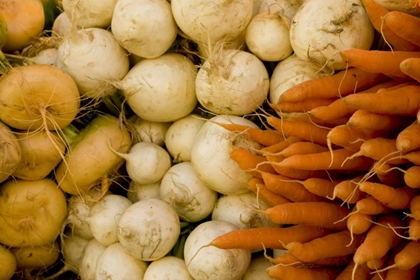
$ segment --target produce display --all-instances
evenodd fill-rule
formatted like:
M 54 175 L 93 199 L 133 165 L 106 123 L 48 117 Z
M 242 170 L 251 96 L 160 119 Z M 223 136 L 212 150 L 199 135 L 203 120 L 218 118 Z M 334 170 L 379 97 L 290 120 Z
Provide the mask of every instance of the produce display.
M 414 0 L 118 0 L 0 0 L 0 280 L 52 279 L 219 280 L 311 279 L 316 280 L 407 280 L 420 278 L 420 39 L 420 4 Z

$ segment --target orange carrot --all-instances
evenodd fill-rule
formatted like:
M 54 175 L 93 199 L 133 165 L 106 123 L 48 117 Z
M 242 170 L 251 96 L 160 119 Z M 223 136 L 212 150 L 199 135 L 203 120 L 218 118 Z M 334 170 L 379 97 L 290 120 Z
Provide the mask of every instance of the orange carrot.
M 401 130 L 396 139 L 396 145 L 397 149 L 403 153 L 407 153 L 414 150 L 419 149 L 420 149 L 420 124 L 415 121 L 413 123 L 402 130 Z
M 385 280 L 398 280 L 402 279 L 407 280 L 412 280 L 416 279 L 417 272 L 419 271 L 419 266 L 416 266 L 410 269 L 404 270 L 395 267 L 388 270 Z
M 351 108 L 346 105 L 342 99 L 337 99 L 337 100 L 333 102 L 327 106 L 321 106 L 313 109 L 308 113 L 312 116 L 322 120 L 330 120 L 342 117 L 348 116 L 354 113 L 357 109 Z
M 316 98 L 325 98 L 323 99 L 335 98 L 357 92 L 370 87 L 384 81 L 388 80 L 389 78 L 381 74 L 370 73 L 359 69 L 350 67 L 350 68 L 338 72 L 329 76 L 324 76 L 318 79 L 308 80 L 298 84 L 287 90 L 280 96 L 278 103 L 285 102 L 294 102 L 301 101 L 305 99 Z
M 333 195 L 334 190 L 335 186 L 339 183 L 339 181 L 321 178 L 317 178 L 313 177 L 315 178 L 309 178 L 303 181 L 299 182 L 310 192 L 321 197 L 332 197 Z
M 420 188 L 420 166 L 415 165 L 410 167 L 404 172 L 404 181 L 406 185 L 412 188 Z
M 417 195 L 411 199 L 409 209 L 410 207 L 410 214 L 408 214 L 406 215 L 420 221 L 420 195 Z
M 347 229 L 353 234 L 357 234 L 359 235 L 364 233 L 368 231 L 372 224 L 373 217 L 370 215 L 363 214 L 359 212 L 354 212 L 348 217 L 347 222 Z
M 268 276 L 278 280 L 302 279 L 309 280 L 335 280 L 339 273 L 339 268 L 319 268 L 299 267 L 279 265 L 273 265 L 268 268 L 267 271 Z
M 366 263 L 367 266 L 372 270 L 376 271 L 384 267 L 387 263 L 389 259 L 389 254 L 387 254 L 382 257 L 377 259 L 368 260 Z
M 335 203 L 327 202 L 294 202 L 292 203 L 288 203 L 268 208 L 264 212 L 270 220 L 277 224 L 304 224 L 323 227 L 338 230 L 342 230 L 346 228 L 346 222 L 344 220 L 349 213 L 348 209 Z
M 330 233 L 331 232 L 320 227 L 309 226 L 300 224 L 288 227 L 261 227 L 235 230 L 221 235 L 215 238 L 209 245 L 211 245 L 221 249 L 234 249 L 238 248 L 243 249 L 258 250 L 266 248 L 273 249 L 285 249 L 283 245 L 293 241 L 307 242 Z
M 371 20 L 373 27 L 381 34 L 385 41 L 392 45 L 394 50 L 405 51 L 414 51 L 420 49 L 416 45 L 402 38 L 397 34 L 401 33 L 397 30 L 392 29 L 384 22 L 383 17 L 387 15 L 389 11 L 382 5 L 378 2 L 374 0 L 362 0 L 362 2 L 368 15 Z
M 349 204 L 353 204 L 366 197 L 366 193 L 365 193 L 359 189 L 358 184 L 363 178 L 363 176 L 358 176 L 358 177 L 351 179 L 344 180 L 337 184 L 334 188 L 333 194 L 332 198 L 338 198 L 345 202 Z
M 331 257 L 335 257 L 346 256 L 354 253 L 359 245 L 361 244 L 363 236 L 357 235 L 353 240 L 350 232 L 347 229 L 345 230 L 329 234 L 322 237 L 316 238 L 311 241 L 305 243 L 294 241 L 286 244 L 286 249 L 300 260 L 304 262 L 310 263 L 317 260 Z
M 418 46 L 420 46 L 419 32 L 420 26 L 420 19 L 417 17 L 404 12 L 396 11 L 390 11 L 383 18 L 384 22 L 389 29 L 393 31 L 401 38 Z
M 365 265 L 367 264 L 363 264 L 359 265 L 357 270 L 354 276 L 354 279 L 361 280 L 369 280 L 371 276 L 371 272 L 373 272 Z M 336 280 L 352 280 L 352 272 L 354 268 L 355 264 L 353 260 L 352 259 L 349 263 L 341 272 L 337 277 Z
M 408 233 L 409 239 L 416 241 L 420 239 L 420 221 L 410 217 L 408 219 Z
M 417 150 L 410 152 L 403 155 L 398 156 L 403 159 L 406 159 L 412 163 L 416 165 L 420 165 L 420 150 Z
M 401 62 L 407 58 L 414 57 L 420 57 L 420 52 L 406 51 L 393 51 L 371 50 L 367 50 L 354 48 L 341 51 L 341 56 L 344 61 L 351 67 L 355 67 L 364 71 L 372 73 L 382 73 L 391 77 L 406 78 L 409 77 L 401 71 L 399 66 Z
M 386 206 L 380 202 L 375 198 L 373 196 L 369 196 L 367 197 L 362 199 L 356 202 L 355 207 L 354 206 L 355 211 L 368 215 L 376 215 L 389 213 L 393 211 L 392 209 Z
M 397 187 L 401 186 L 405 183 L 404 180 L 404 176 L 402 172 L 394 167 L 392 164 L 380 161 L 377 161 L 374 165 L 372 169 L 372 172 L 374 172 L 381 183 L 394 187 Z
M 420 243 L 417 241 L 413 241 L 413 240 L 406 243 L 406 244 L 394 257 L 394 263 L 383 270 L 385 270 L 393 268 L 398 268 L 402 270 L 407 270 L 411 269 L 420 264 Z
M 292 144 L 278 154 L 284 157 L 287 157 L 298 154 L 307 154 L 328 151 L 328 148 L 322 145 L 316 144 L 312 142 L 306 141 L 301 141 Z
M 351 257 L 349 256 L 345 256 L 343 257 L 332 257 L 316 260 L 317 261 L 313 261 L 308 265 L 325 266 L 332 266 L 336 267 L 346 265 L 351 261 Z M 270 262 L 274 264 L 291 265 L 300 265 L 305 264 L 305 263 L 301 261 L 292 254 L 289 252 L 274 258 L 269 258 Z
M 400 63 L 400 70 L 405 74 L 418 82 L 420 82 L 420 58 L 419 58 L 413 57 L 415 58 L 408 58 L 404 60 Z
M 301 141 L 301 139 L 297 137 L 293 136 L 290 136 L 285 139 L 275 144 L 270 145 L 262 148 L 260 151 L 260 152 L 262 155 L 280 152 L 281 151 L 285 148 L 289 146 L 291 144 L 295 142 Z
M 382 137 L 377 137 L 364 141 L 360 147 L 359 151 L 351 156 L 353 157 L 364 156 L 380 162 L 377 163 L 380 167 L 380 163 L 385 162 L 391 164 L 401 164 L 409 162 L 407 159 L 402 158 L 398 156 L 400 152 L 397 150 L 396 143 L 396 139 L 390 139 Z
M 304 112 L 306 112 L 320 106 L 324 106 L 328 105 L 337 99 L 335 98 L 330 98 L 326 99 L 322 98 L 313 98 L 309 99 L 305 99 L 300 101 L 294 102 L 282 102 L 275 104 L 270 104 L 270 107 L 274 109 L 275 111 L 283 113 Z
M 405 127 L 411 123 L 413 119 L 412 117 L 399 116 L 388 114 L 379 114 L 371 112 L 367 110 L 356 110 L 349 119 L 347 125 L 353 127 L 365 130 L 399 130 Z
M 267 189 L 262 180 L 263 179 L 257 178 L 255 177 L 248 182 L 247 187 L 259 197 L 266 201 L 267 202 L 272 206 L 291 202 L 290 200 L 279 194 L 274 193 Z
M 370 182 L 365 181 L 360 184 L 359 189 L 371 195 L 383 204 L 392 209 L 405 209 L 409 207 L 411 199 L 419 192 L 417 190 L 409 187 L 394 188 L 383 184 Z
M 256 177 L 261 177 L 260 173 L 256 170 L 275 174 L 276 172 L 273 167 L 269 164 L 260 164 L 268 161 L 267 160 L 266 157 L 256 155 L 244 148 L 237 146 L 232 147 L 229 155 L 239 166 L 243 170 L 252 175 Z

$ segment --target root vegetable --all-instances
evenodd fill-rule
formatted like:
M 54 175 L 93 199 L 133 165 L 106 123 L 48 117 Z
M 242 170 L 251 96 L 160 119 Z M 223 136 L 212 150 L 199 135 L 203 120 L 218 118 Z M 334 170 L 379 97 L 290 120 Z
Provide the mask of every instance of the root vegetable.
M 281 12 L 290 19 L 292 19 L 301 5 L 306 1 L 302 0 L 254 0 L 254 16 L 259 13 L 268 12 L 274 13 L 277 12 Z
M 160 258 L 164 256 L 170 251 L 177 241 L 180 233 L 180 222 L 177 214 L 171 206 L 162 200 L 153 198 L 139 201 L 130 206 L 121 216 L 118 226 L 118 237 L 121 245 L 128 254 L 139 260 L 152 261 Z
M 113 14 L 114 8 L 116 4 L 117 0 L 103 0 L 99 2 L 95 0 L 86 0 L 82 1 L 76 0 L 63 0 L 62 4 L 64 11 L 74 24 L 82 28 L 97 27 L 102 28 L 106 28 L 110 26 Z
M 98 260 L 100 256 L 105 250 L 107 247 L 101 244 L 95 239 L 91 239 L 85 246 L 80 260 L 79 271 L 79 275 L 82 279 L 87 280 L 95 280 L 96 269 Z
M 71 21 L 65 12 L 61 12 L 55 19 L 52 28 L 52 32 L 51 36 L 54 37 L 64 38 L 68 37 L 71 33 L 72 27 L 72 23 Z
M 55 48 L 48 48 L 38 52 L 35 56 L 26 58 L 28 60 L 36 64 L 40 64 L 53 65 L 55 66 L 55 64 L 57 57 L 58 50 Z
M 156 58 L 165 53 L 170 47 L 176 38 L 177 32 L 177 26 L 173 18 L 171 8 L 171 4 L 166 1 L 158 0 L 118 0 L 115 6 L 111 24 L 112 32 L 120 44 L 129 52 L 144 58 Z
M 156 144 L 160 146 L 164 146 L 165 142 L 165 135 L 172 123 L 170 122 L 155 122 L 142 119 L 135 115 L 129 118 L 129 128 L 133 130 L 132 132 L 133 138 L 133 144 L 140 142 L 148 142 Z
M 217 192 L 209 188 L 199 179 L 190 162 L 182 162 L 173 166 L 167 171 L 162 180 L 160 186 L 160 198 L 172 206 L 182 220 L 190 222 L 197 222 L 207 217 L 212 212 L 218 196 Z
M 145 272 L 143 280 L 193 280 L 192 276 L 189 273 L 186 267 L 185 260 L 181 259 L 174 256 L 166 256 L 158 260 L 151 262 Z
M 46 244 L 51 244 L 58 236 L 60 232 L 67 214 L 67 203 L 63 192 L 58 188 L 56 183 L 49 179 L 43 179 L 34 181 L 12 180 L 3 183 L 0 189 L 0 243 L 9 246 L 17 247 L 30 246 L 40 246 Z
M 22 157 L 22 152 L 20 144 L 16 136 L 7 125 L 0 121 L 0 159 L 1 157 L 0 166 L 0 183 L 4 182 L 12 173 L 14 173 L 17 168 Z
M 129 188 L 127 192 L 127 197 L 130 201 L 134 203 L 141 200 L 151 198 L 156 198 L 160 199 L 160 182 L 156 183 L 146 184 L 144 185 L 135 183 L 134 181 L 130 181 Z
M 266 270 L 271 264 L 269 260 L 263 255 L 258 255 L 254 257 L 253 257 L 250 264 L 243 277 L 242 280 L 268 280 L 272 279 L 267 274 Z
M 28 246 L 10 249 L 16 258 L 17 266 L 20 269 L 31 271 L 29 270 L 33 269 L 46 269 L 56 263 L 58 259 L 60 254 L 60 249 L 57 240 L 51 244 L 48 244 L 40 246 Z
M 8 280 L 12 278 L 12 277 L 15 273 L 17 266 L 16 260 L 13 254 L 5 247 L 1 245 L 0 246 L 0 263 L 2 264 L 0 267 L 0 279 L 3 280 Z

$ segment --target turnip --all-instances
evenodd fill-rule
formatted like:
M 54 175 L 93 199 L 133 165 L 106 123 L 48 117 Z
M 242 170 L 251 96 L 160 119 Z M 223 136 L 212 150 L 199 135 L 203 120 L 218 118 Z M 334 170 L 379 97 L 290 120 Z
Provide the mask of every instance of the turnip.
M 280 12 L 282 13 L 290 19 L 292 19 L 301 5 L 305 2 L 310 0 L 254 0 L 254 16 L 260 13 L 268 12 L 273 13 Z
M 95 280 L 96 269 L 98 260 L 100 256 L 107 247 L 101 244 L 95 239 L 91 239 L 86 245 L 84 249 L 80 260 L 80 264 L 79 275 L 81 279 L 88 280 Z
M 159 182 L 171 166 L 171 161 L 169 153 L 163 148 L 157 144 L 146 142 L 138 142 L 132 146 L 128 153 L 124 154 L 125 153 L 114 152 L 119 156 L 123 158 L 126 162 L 126 170 L 130 178 L 137 184 L 150 184 Z
M 144 275 L 148 264 L 144 261 L 135 258 L 130 255 L 126 251 L 121 245 L 120 243 L 116 243 L 107 247 L 99 257 L 96 266 L 96 271 L 94 279 L 98 280 L 102 279 L 123 280 L 143 280 Z
M 127 191 L 127 198 L 134 203 L 140 200 L 151 198 L 160 198 L 160 182 L 148 184 L 142 185 L 144 184 L 138 184 L 133 181 L 129 182 L 129 187 Z
M 0 267 L 0 278 L 1 280 L 5 280 L 12 279 L 12 277 L 15 273 L 17 266 L 16 260 L 14 256 L 10 251 L 10 250 L 5 247 L 1 245 L 0 246 L 0 263 L 2 264 Z
M 177 214 L 173 208 L 167 203 L 159 199 L 151 198 L 149 199 L 141 200 L 131 205 L 123 214 L 120 219 L 118 227 L 118 237 L 121 245 L 126 252 L 137 259 L 147 261 L 152 261 L 161 258 L 167 254 L 177 242 L 180 232 L 180 222 Z
M 117 90 L 109 81 L 120 80 L 125 76 L 129 69 L 129 61 L 127 53 L 119 44 L 111 32 L 100 28 L 88 28 L 74 31 L 62 41 L 58 48 L 56 66 L 69 74 L 73 78 L 77 85 L 81 94 L 86 97 L 96 99 L 112 94 Z
M 253 177 L 241 169 L 236 162 L 231 159 L 229 154 L 232 146 L 239 146 L 252 149 L 251 150 L 260 148 L 260 146 L 245 135 L 231 132 L 219 126 L 216 122 L 225 123 L 234 123 L 254 127 L 258 127 L 253 122 L 244 118 L 238 116 L 220 115 L 212 118 L 204 124 L 196 136 L 191 149 L 191 162 L 194 169 L 200 179 L 210 188 L 222 194 L 236 194 L 248 192 L 247 183 Z
M 264 211 L 271 206 L 263 200 L 258 198 L 253 192 L 249 192 L 241 194 L 222 196 L 217 201 L 212 214 L 212 220 L 220 220 L 232 223 L 241 229 L 260 227 L 275 227 L 276 225 L 264 214 L 260 210 Z
M 165 135 L 172 123 L 170 122 L 157 122 L 145 120 L 140 118 L 136 115 L 129 118 L 129 122 L 128 127 L 132 130 L 133 140 L 133 144 L 140 142 L 147 142 L 154 143 L 163 147 L 165 143 Z
M 22 152 L 20 144 L 16 136 L 7 125 L 0 121 L 0 179 L 0 183 L 4 182 L 18 167 L 20 161 L 22 157 Z
M 321 67 L 325 67 L 336 70 L 340 70 L 345 68 L 346 64 L 341 58 L 340 51 L 353 48 L 366 49 L 370 49 L 374 39 L 374 29 L 368 16 L 362 4 L 359 0 L 311 0 L 304 3 L 299 9 L 294 16 L 290 30 L 290 39 L 293 50 L 298 57 L 312 61 L 316 63 Z
M 14 247 L 33 246 L 40 246 L 46 244 L 50 244 L 58 237 L 67 215 L 67 203 L 63 192 L 58 188 L 56 183 L 50 179 L 45 179 L 32 181 L 16 180 L 8 180 L 0 186 L 0 243 L 5 245 Z
M 190 162 L 182 162 L 171 167 L 166 173 L 161 181 L 160 190 L 160 197 L 174 208 L 182 220 L 190 222 L 197 222 L 207 217 L 212 211 L 218 197 L 217 192 L 209 188 L 199 179 Z
M 62 11 L 55 19 L 53 23 L 51 36 L 54 37 L 64 38 L 70 35 L 72 30 L 72 23 L 67 15 L 67 13 L 63 12 Z
M 132 203 L 129 199 L 123 196 L 115 194 L 110 194 L 104 196 L 101 200 L 94 204 L 90 209 L 90 211 L 86 221 L 87 221 L 90 227 L 92 233 L 95 239 L 101 244 L 105 246 L 108 246 L 114 243 L 118 242 L 117 232 L 118 222 L 122 214 Z
M 293 51 L 292 47 L 290 43 L 289 34 L 290 26 L 291 22 L 290 18 L 280 12 L 264 12 L 258 14 L 252 18 L 246 30 L 245 41 L 248 49 L 260 59 L 264 61 L 279 61 L 284 59 L 290 55 Z
M 197 73 L 196 82 L 196 92 L 197 98 L 201 105 L 213 113 L 218 114 L 243 115 L 251 113 L 260 107 L 267 98 L 269 87 L 269 78 L 268 73 L 263 63 L 254 55 L 246 51 L 231 49 L 222 49 L 212 53 L 210 57 L 205 61 Z
M 29 272 L 34 269 L 46 269 L 56 263 L 60 255 L 60 250 L 58 242 L 54 241 L 52 244 L 48 244 L 40 246 L 29 246 L 14 248 L 10 249 L 16 258 L 17 266 L 20 270 L 27 271 Z
M 172 53 L 168 53 L 153 59 L 144 59 L 138 62 L 116 86 L 119 87 L 126 98 L 128 104 L 135 114 L 141 118 L 146 120 L 158 122 L 171 122 L 190 114 L 197 104 L 197 100 L 195 90 L 195 82 L 197 71 L 195 66 L 190 59 L 180 54 Z
M 235 225 L 224 221 L 208 221 L 198 225 L 190 234 L 187 238 L 184 249 L 184 257 L 188 270 L 194 279 L 199 280 L 211 280 L 228 279 L 237 280 L 241 279 L 250 264 L 251 258 L 251 251 L 243 249 L 221 249 L 208 245 L 214 238 L 231 231 L 239 229 Z
M 83 28 L 94 27 L 98 27 L 105 28 L 110 26 L 115 5 L 118 0 L 103 0 L 99 2 L 95 0 L 62 0 L 62 4 L 64 11 L 74 24 L 78 26 Z
M 115 6 L 111 26 L 112 32 L 120 44 L 129 52 L 144 58 L 154 58 L 158 57 L 167 51 L 176 38 L 177 32 L 177 26 L 172 15 L 171 6 L 167 1 L 161 0 L 118 0 Z
M 267 275 L 266 269 L 271 266 L 270 262 L 264 255 L 260 254 L 261 255 L 254 256 L 251 261 L 251 262 L 242 279 L 243 280 L 267 280 L 274 279 Z
M 188 271 L 184 260 L 174 256 L 166 256 L 162 258 L 151 262 L 145 272 L 143 280 L 194 280 L 194 278 L 190 275 Z
M 181 31 L 194 41 L 200 43 L 207 43 L 214 44 L 222 39 L 228 41 L 237 37 L 246 27 L 252 17 L 253 7 L 253 0 L 235 0 L 231 1 L 213 0 L 199 0 L 195 1 L 183 0 L 172 0 L 171 5 L 174 18 Z

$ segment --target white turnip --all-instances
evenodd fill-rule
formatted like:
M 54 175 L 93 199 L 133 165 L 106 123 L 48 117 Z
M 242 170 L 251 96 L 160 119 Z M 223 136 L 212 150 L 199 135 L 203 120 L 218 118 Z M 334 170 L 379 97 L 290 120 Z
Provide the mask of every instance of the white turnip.
M 79 275 L 82 279 L 87 280 L 95 280 L 96 270 L 98 260 L 100 256 L 107 247 L 100 243 L 95 239 L 91 239 L 86 245 L 82 253 L 79 266 Z
M 51 36 L 53 37 L 57 37 L 62 38 L 69 36 L 72 30 L 72 23 L 67 15 L 67 13 L 63 12 L 62 11 L 55 19 L 53 23 Z
M 96 27 L 105 28 L 110 26 L 112 18 L 115 5 L 118 0 L 103 0 L 99 2 L 95 0 L 62 0 L 62 4 L 64 11 L 74 24 L 81 28 Z
M 166 256 L 162 258 L 151 262 L 145 272 L 143 280 L 194 280 L 187 270 L 186 265 L 184 260 L 174 256 Z
M 133 181 L 129 182 L 129 187 L 127 191 L 127 198 L 134 203 L 140 200 L 151 198 L 160 198 L 160 182 L 148 184 L 142 185 L 144 184 L 138 184 Z
M 260 254 L 253 257 L 249 266 L 242 279 L 243 280 L 271 280 L 274 278 L 269 277 L 267 274 L 266 269 L 272 265 L 270 262 L 264 255 Z
M 172 123 L 170 122 L 157 122 L 145 120 L 140 118 L 136 115 L 129 118 L 128 127 L 131 129 L 133 138 L 133 144 L 140 142 L 147 142 L 154 143 L 163 147 L 165 143 L 165 135 Z
M 257 14 L 265 12 L 275 13 L 276 12 L 281 12 L 290 19 L 292 19 L 301 5 L 306 1 L 304 0 L 254 0 L 254 16 Z

